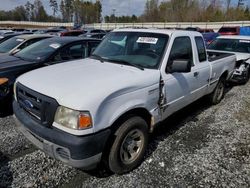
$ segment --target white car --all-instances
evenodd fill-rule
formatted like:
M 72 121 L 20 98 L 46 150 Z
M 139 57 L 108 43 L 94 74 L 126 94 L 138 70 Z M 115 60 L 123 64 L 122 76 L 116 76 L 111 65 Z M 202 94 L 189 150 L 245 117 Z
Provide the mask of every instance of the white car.
M 231 36 L 221 36 L 214 40 L 208 47 L 209 51 L 214 51 L 226 52 L 230 52 L 235 54 L 237 60 L 235 70 L 232 76 L 231 80 L 235 82 L 245 83 L 249 80 L 250 76 L 250 36 L 243 36 L 233 35 Z
M 96 49 L 90 58 L 43 68 L 25 74 L 18 78 L 15 87 L 15 99 L 13 106 L 17 124 L 24 135 L 35 145 L 49 155 L 70 165 L 79 168 L 88 169 L 93 168 L 103 160 L 109 169 L 118 174 L 125 173 L 135 168 L 142 162 L 148 142 L 148 134 L 154 130 L 155 125 L 165 119 L 170 115 L 205 95 L 209 95 L 210 101 L 214 104 L 220 103 L 224 95 L 225 81 L 230 78 L 235 66 L 236 58 L 234 54 L 211 52 L 208 58 L 202 35 L 197 32 L 170 30 L 138 29 L 122 29 L 111 32 Z

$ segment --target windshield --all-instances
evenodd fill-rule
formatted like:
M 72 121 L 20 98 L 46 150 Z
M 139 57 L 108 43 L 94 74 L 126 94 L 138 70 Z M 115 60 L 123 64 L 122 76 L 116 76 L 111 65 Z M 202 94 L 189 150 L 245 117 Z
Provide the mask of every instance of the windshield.
M 232 39 L 215 39 L 208 47 L 208 49 L 215 50 L 226 51 L 235 52 L 246 53 L 250 53 L 250 40 Z
M 7 40 L 0 44 L 0 53 L 6 53 L 8 52 L 20 44 L 24 41 L 24 39 L 16 37 L 12 37 L 14 38 L 11 38 Z
M 159 65 L 166 45 L 168 40 L 168 35 L 163 34 L 140 32 L 115 32 L 108 34 L 97 48 L 92 55 L 92 58 L 97 57 L 101 58 L 104 61 L 115 63 L 120 63 L 137 66 L 144 68 L 152 68 L 156 69 Z
M 33 44 L 25 48 L 19 52 L 14 55 L 15 56 L 26 60 L 35 61 L 39 61 L 43 60 L 47 58 L 59 48 L 62 45 L 56 42 L 50 41 L 52 40 L 45 40 L 47 39 L 40 41 Z

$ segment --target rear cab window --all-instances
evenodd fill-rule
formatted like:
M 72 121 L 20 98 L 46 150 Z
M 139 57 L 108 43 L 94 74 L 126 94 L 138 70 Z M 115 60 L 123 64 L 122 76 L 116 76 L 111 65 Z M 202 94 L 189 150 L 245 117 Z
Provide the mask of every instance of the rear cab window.
M 203 62 L 207 60 L 207 55 L 205 45 L 202 37 L 195 37 L 195 41 L 197 49 L 199 62 Z

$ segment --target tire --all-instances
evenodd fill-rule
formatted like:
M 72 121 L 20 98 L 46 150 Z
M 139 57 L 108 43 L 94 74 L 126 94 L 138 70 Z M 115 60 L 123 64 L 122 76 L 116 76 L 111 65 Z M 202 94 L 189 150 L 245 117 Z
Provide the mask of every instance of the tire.
M 148 141 L 148 126 L 145 120 L 137 116 L 133 116 L 127 120 L 116 130 L 115 135 L 115 139 L 111 147 L 108 157 L 108 166 L 111 171 L 117 174 L 123 174 L 128 172 L 140 165 L 142 161 L 147 147 Z
M 215 105 L 221 102 L 221 101 L 224 97 L 225 93 L 225 87 L 226 81 L 224 77 L 223 77 L 221 78 L 220 78 L 216 86 L 216 87 L 212 93 L 211 94 L 210 93 L 208 97 L 211 104 Z
M 242 84 L 245 84 L 249 81 L 250 77 L 250 68 L 247 68 L 246 72 L 244 76 L 244 78 L 242 82 Z

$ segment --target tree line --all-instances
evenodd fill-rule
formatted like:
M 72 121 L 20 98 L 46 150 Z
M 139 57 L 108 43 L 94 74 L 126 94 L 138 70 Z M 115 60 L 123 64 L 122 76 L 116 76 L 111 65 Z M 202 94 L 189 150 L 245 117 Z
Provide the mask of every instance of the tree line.
M 195 22 L 200 21 L 204 22 L 213 21 L 233 21 L 250 20 L 250 12 L 248 6 L 244 6 L 244 0 L 238 0 L 238 6 L 232 6 L 232 0 L 176 0 L 164 1 L 160 3 L 158 0 L 147 0 L 145 7 L 145 10 L 143 14 L 140 18 L 140 21 L 155 22 L 153 21 L 166 22 Z
M 75 22 L 79 24 L 85 24 L 97 22 L 101 22 L 101 18 L 102 6 L 99 0 L 93 3 L 89 1 L 75 0 L 59 0 L 59 4 L 57 0 L 49 0 L 49 4 L 53 13 L 52 15 L 49 15 L 45 9 L 43 4 L 41 0 L 35 0 L 33 4 L 28 0 L 25 5 L 19 6 L 12 10 L 8 11 L 0 10 L 0 20 L 28 21 L 38 21 L 49 22 L 54 21 L 61 22 L 59 21 L 66 22 Z
M 248 7 L 243 5 L 245 0 L 238 0 L 238 6 L 232 6 L 232 0 L 167 0 L 163 1 L 155 0 L 146 0 L 145 6 L 143 14 L 139 16 L 134 15 L 130 16 L 118 16 L 114 14 L 106 15 L 102 20 L 102 5 L 100 0 L 93 1 L 73 0 L 49 0 L 49 5 L 51 9 L 52 15 L 49 15 L 45 9 L 41 0 L 36 0 L 32 3 L 28 0 L 25 5 L 16 7 L 15 9 L 8 11 L 0 10 L 0 20 L 30 21 L 41 21 L 74 22 L 80 24 L 96 23 L 104 21 L 107 22 L 118 22 L 122 23 L 127 22 L 191 22 L 201 21 L 203 22 L 216 21 L 229 21 L 250 20 L 250 11 Z

